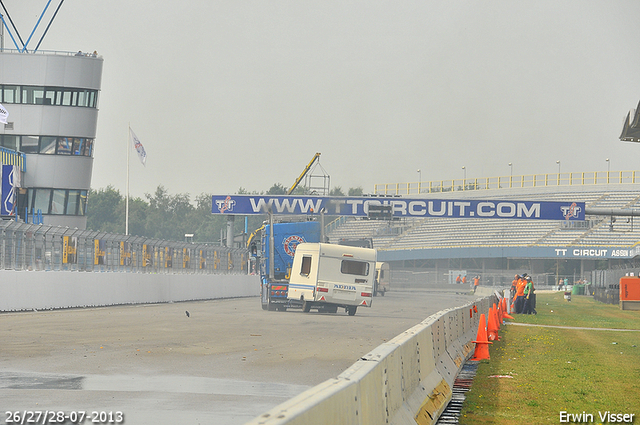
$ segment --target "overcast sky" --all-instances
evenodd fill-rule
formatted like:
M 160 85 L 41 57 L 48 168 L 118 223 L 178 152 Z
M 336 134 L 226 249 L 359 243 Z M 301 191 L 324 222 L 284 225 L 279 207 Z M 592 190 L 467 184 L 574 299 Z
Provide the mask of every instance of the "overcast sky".
M 606 171 L 609 157 L 611 170 L 640 170 L 640 145 L 618 141 L 624 117 L 640 101 L 640 57 L 638 53 L 640 0 L 535 0 L 359 1 L 337 0 L 244 1 L 184 0 L 176 3 L 136 0 L 66 0 L 39 50 L 97 51 L 104 59 L 92 187 L 96 189 L 112 185 L 125 194 L 126 145 L 129 122 L 149 154 L 146 167 L 131 159 L 131 195 L 143 197 L 161 184 L 172 194 L 233 194 L 241 187 L 251 191 L 266 191 L 274 182 L 290 186 L 317 151 L 333 186 L 358 187 L 372 193 L 375 184 L 418 181 L 420 168 L 422 180 L 461 179 L 465 165 L 468 178 L 510 175 L 509 161 L 515 174 L 557 173 L 560 159 L 562 172 Z M 25 40 L 46 4 L 45 0 L 3 0 Z M 41 33 L 60 0 L 53 0 L 37 33 Z M 39 35 L 28 45 L 35 48 Z M 5 47 L 14 47 L 6 36 Z

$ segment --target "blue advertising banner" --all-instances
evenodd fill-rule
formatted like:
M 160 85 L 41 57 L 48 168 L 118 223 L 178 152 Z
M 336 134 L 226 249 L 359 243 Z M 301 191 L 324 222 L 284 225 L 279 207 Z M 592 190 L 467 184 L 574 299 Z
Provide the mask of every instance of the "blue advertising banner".
M 569 201 L 561 202 L 501 200 L 447 200 L 375 197 L 334 197 L 288 196 L 236 195 L 213 195 L 212 200 L 212 214 L 247 215 L 272 213 L 282 215 L 318 214 L 322 209 L 326 215 L 335 215 L 364 217 L 368 216 L 370 206 L 390 206 L 394 217 L 432 217 L 455 218 L 491 218 L 557 220 L 585 220 L 585 203 Z
M 19 171 L 18 167 L 13 165 L 0 165 L 0 216 L 11 216 L 15 215 L 14 206 L 16 199 L 16 184 L 19 179 L 18 175 Z

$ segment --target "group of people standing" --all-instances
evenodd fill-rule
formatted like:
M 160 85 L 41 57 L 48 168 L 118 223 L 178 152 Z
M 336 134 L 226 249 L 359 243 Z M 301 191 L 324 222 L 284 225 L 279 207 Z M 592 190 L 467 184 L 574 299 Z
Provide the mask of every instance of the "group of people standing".
M 537 314 L 535 308 L 536 300 L 534 284 L 531 277 L 526 272 L 521 275 L 515 275 L 511 288 L 511 298 L 515 300 L 513 304 L 515 313 L 520 314 Z
M 472 286 L 474 295 L 479 285 L 480 280 L 480 276 L 477 275 L 473 277 L 473 284 Z M 459 274 L 456 279 L 456 284 L 466 284 L 467 282 L 467 276 L 465 275 L 463 276 Z

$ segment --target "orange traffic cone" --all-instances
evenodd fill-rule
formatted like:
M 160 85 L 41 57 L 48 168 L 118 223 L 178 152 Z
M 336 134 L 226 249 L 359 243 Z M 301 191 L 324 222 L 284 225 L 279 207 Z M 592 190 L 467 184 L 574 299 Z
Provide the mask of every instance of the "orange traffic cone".
M 481 313 L 476 340 L 471 342 L 473 342 L 476 344 L 474 354 L 470 360 L 476 361 L 486 359 L 490 359 L 489 350 L 488 345 L 493 343 L 488 341 L 487 336 L 487 328 L 486 324 L 485 315 Z
M 499 328 L 498 320 L 497 318 L 496 311 L 492 306 L 489 311 L 489 317 L 487 327 L 489 340 L 493 341 L 496 340 L 501 340 L 498 334 Z
M 506 299 L 504 298 L 502 298 L 503 310 L 503 318 L 508 319 L 513 319 L 515 318 L 508 314 L 506 306 L 507 306 Z
M 500 328 L 503 323 L 503 316 L 502 305 L 501 301 L 498 301 L 497 307 L 495 303 L 494 304 L 494 310 L 496 310 L 496 314 L 498 323 L 498 325 Z

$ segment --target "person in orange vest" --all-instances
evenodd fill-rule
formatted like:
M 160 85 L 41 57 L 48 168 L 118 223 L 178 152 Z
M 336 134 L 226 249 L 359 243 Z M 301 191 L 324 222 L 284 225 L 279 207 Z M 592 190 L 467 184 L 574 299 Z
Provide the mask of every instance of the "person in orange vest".
M 510 290 L 510 295 L 511 299 L 515 301 L 515 297 L 517 284 L 519 277 L 520 276 L 516 274 L 512 283 Z
M 458 275 L 456 279 L 456 284 L 460 284 L 461 282 L 461 275 Z
M 524 290 L 527 284 L 526 277 L 526 273 L 520 276 L 516 285 L 515 313 L 519 314 L 523 312 L 524 302 Z
M 509 298 L 510 302 L 510 310 L 511 312 L 515 312 L 515 301 L 516 287 L 519 276 L 519 275 L 516 274 L 510 288 Z
M 511 282 L 511 287 L 509 290 L 509 297 L 511 301 L 511 310 L 514 311 L 516 310 L 516 285 L 518 282 L 518 278 L 521 276 L 516 275 Z
M 467 277 L 465 274 L 462 278 L 462 284 L 466 284 L 467 282 Z
M 474 280 L 473 289 L 474 294 L 476 293 L 477 287 L 478 289 L 480 279 L 479 276 L 476 275 L 473 280 Z

